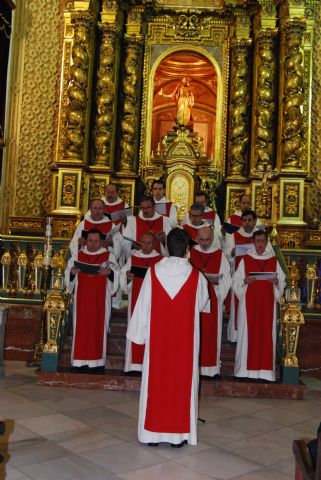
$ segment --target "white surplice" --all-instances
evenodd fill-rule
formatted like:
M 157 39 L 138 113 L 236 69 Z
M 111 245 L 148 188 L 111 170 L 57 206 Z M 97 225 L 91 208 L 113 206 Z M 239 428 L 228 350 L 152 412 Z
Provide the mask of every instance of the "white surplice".
M 223 314 L 223 303 L 230 289 L 232 281 L 230 271 L 230 265 L 223 251 L 222 254 L 220 268 L 218 273 L 222 275 L 218 285 L 211 284 L 211 288 L 215 287 L 214 288 L 217 299 L 217 360 L 215 366 L 201 366 L 201 374 L 207 376 L 214 376 L 220 373 L 220 363 L 221 341 L 222 336 Z M 203 253 L 210 254 L 215 252 L 218 250 L 213 243 L 208 250 L 204 251 L 199 244 L 192 248 L 198 251 Z
M 109 257 L 110 267 L 114 275 L 113 282 L 107 278 L 105 302 L 105 318 L 103 338 L 103 350 L 101 359 L 97 360 L 74 360 L 74 350 L 75 336 L 77 321 L 77 298 L 78 280 L 77 273 L 71 281 L 70 275 L 71 269 L 74 265 L 74 261 L 78 259 L 78 250 L 76 254 L 70 258 L 65 272 L 65 282 L 66 288 L 69 293 L 73 293 L 74 302 L 73 303 L 73 338 L 71 356 L 71 362 L 72 366 L 79 367 L 87 365 L 91 368 L 104 366 L 106 361 L 106 340 L 111 313 L 111 297 L 119 289 L 119 281 L 120 271 L 115 257 L 111 251 Z M 98 255 L 107 251 L 104 247 L 95 252 L 89 252 L 85 245 L 83 252 L 88 255 Z M 88 319 L 88 328 L 90 328 L 90 319 Z M 91 298 L 88 298 L 88 302 L 90 302 Z
M 276 268 L 278 284 L 273 286 L 274 300 L 272 333 L 273 351 L 273 370 L 247 370 L 248 339 L 246 301 L 246 294 L 248 286 L 244 284 L 245 274 L 244 261 L 242 259 L 232 279 L 232 288 L 239 300 L 238 315 L 238 321 L 237 344 L 234 371 L 234 375 L 238 377 L 244 377 L 256 379 L 263 379 L 271 381 L 275 381 L 275 369 L 276 341 L 277 327 L 276 323 L 277 310 L 276 306 L 282 295 L 285 287 L 286 277 L 278 261 Z M 258 260 L 267 260 L 275 256 L 267 249 L 262 255 L 258 255 L 253 247 L 247 254 Z
M 140 258 L 152 258 L 160 255 L 155 249 L 149 254 L 144 254 L 142 251 L 138 250 L 137 251 L 133 251 L 132 255 L 128 259 L 126 263 L 121 270 L 120 280 L 120 284 L 121 290 L 128 294 L 128 299 L 127 328 L 129 327 L 131 320 L 131 313 L 132 291 L 133 281 L 128 282 L 127 273 L 131 269 L 132 263 L 132 256 L 134 255 Z M 132 343 L 126 336 L 126 343 L 124 372 L 135 371 L 142 371 L 142 364 L 133 364 L 131 360 L 132 358 Z
M 136 216 L 130 216 L 127 220 L 127 224 L 123 231 L 123 236 L 135 241 L 138 241 L 137 237 L 136 220 Z M 148 223 L 148 221 L 152 221 L 162 217 L 163 221 L 163 230 L 166 236 L 168 235 L 172 228 L 168 218 L 160 215 L 156 211 L 153 216 L 149 218 L 144 217 L 141 210 L 138 215 L 140 218 Z M 132 242 L 127 240 L 124 237 L 123 242 L 123 248 L 125 252 L 126 258 L 129 258 L 131 254 Z M 167 252 L 163 246 L 161 242 L 161 254 L 166 256 Z M 154 233 L 159 233 L 158 231 Z
M 208 288 L 207 283 L 203 275 L 199 274 L 196 296 L 194 315 L 194 334 L 193 357 L 193 366 L 190 411 L 190 433 L 183 433 L 185 434 L 163 432 L 161 433 L 148 431 L 144 429 L 147 402 L 149 367 L 149 358 L 150 322 L 152 293 L 151 274 L 149 269 L 146 275 L 143 285 L 140 292 L 127 334 L 127 338 L 136 343 L 141 344 L 145 344 L 145 351 L 139 409 L 138 432 L 138 440 L 144 443 L 151 443 L 166 442 L 178 444 L 185 440 L 190 444 L 197 445 L 198 388 L 199 382 L 199 353 L 200 331 L 200 312 L 206 309 L 209 304 Z M 192 267 L 186 258 L 168 257 L 161 260 L 155 267 L 155 273 L 157 278 L 172 300 L 180 290 L 187 280 L 192 270 Z

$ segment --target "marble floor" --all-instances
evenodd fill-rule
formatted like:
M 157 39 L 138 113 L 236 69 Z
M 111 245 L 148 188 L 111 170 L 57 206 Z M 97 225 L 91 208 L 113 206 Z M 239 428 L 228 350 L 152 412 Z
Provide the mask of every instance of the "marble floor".
M 7 421 L 9 437 L 0 439 L 0 453 L 5 456 L 6 463 L 0 464 L 0 479 L 13 480 L 73 480 L 159 480 L 204 480 L 208 479 L 259 480 L 289 480 L 294 478 L 294 460 L 292 454 L 292 439 L 314 437 L 321 418 L 321 380 L 307 379 L 308 388 L 303 401 L 209 397 L 201 398 L 199 416 L 207 421 L 198 425 L 198 446 L 186 446 L 181 449 L 174 449 L 166 444 L 153 448 L 138 443 L 136 436 L 138 400 L 138 394 L 134 392 L 115 392 L 73 389 L 63 389 L 37 386 L 34 371 L 25 367 L 22 362 L 6 362 L 6 375 L 0 378 L 0 418 Z

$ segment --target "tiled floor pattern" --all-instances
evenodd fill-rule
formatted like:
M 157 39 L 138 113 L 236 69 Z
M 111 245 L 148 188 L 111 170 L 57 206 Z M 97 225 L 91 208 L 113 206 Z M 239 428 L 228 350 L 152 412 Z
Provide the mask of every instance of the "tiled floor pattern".
M 136 436 L 137 422 L 138 394 L 134 392 L 114 392 L 73 389 L 55 389 L 35 385 L 35 371 L 26 368 L 22 362 L 6 362 L 6 377 L 0 377 L 0 415 L 2 419 L 12 419 L 8 448 L 9 459 L 5 465 L 0 464 L 0 479 L 11 480 L 114 480 L 118 479 L 133 480 L 219 480 L 289 480 L 294 478 L 294 462 L 292 454 L 292 440 L 296 438 L 314 438 L 321 418 L 321 380 L 307 379 L 308 390 L 303 401 L 207 397 L 201 398 L 199 416 L 207 421 L 199 424 L 198 433 L 199 444 L 195 447 L 187 446 L 175 450 L 166 444 L 153 448 L 138 443 Z

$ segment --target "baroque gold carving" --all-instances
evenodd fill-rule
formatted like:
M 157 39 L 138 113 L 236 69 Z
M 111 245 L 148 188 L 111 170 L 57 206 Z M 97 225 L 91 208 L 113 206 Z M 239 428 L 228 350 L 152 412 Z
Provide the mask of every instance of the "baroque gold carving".
M 312 54 L 313 61 L 311 67 L 313 71 L 312 82 L 313 101 L 311 103 L 311 109 L 312 113 L 311 118 L 311 131 L 315 133 L 311 136 L 311 175 L 312 181 L 308 207 L 311 213 L 311 218 L 319 218 L 321 209 L 321 144 L 320 140 L 321 132 L 321 65 L 320 61 L 321 49 L 321 5 L 319 2 L 316 8 L 316 15 L 314 33 L 313 51 Z
M 285 186 L 285 207 L 284 211 L 286 215 L 295 216 L 299 215 L 299 185 L 295 185 L 287 184 Z
M 13 87 L 21 89 L 22 101 L 21 114 L 14 119 L 14 123 L 19 121 L 16 133 L 10 131 L 11 142 L 17 142 L 14 155 L 10 156 L 10 162 L 17 162 L 14 176 L 16 180 L 15 190 L 8 186 L 11 198 L 15 197 L 14 216 L 42 216 L 45 209 L 49 211 L 51 200 L 49 165 L 52 159 L 52 155 L 55 138 L 55 119 L 58 109 L 57 83 L 59 76 L 59 66 L 58 57 L 60 52 L 62 19 L 59 2 L 51 0 L 30 0 L 28 3 L 27 16 L 24 20 L 27 29 L 22 38 L 14 38 L 24 50 L 21 55 L 16 52 L 17 58 L 24 58 L 23 66 L 24 70 L 23 83 Z
M 272 168 L 273 152 L 273 138 L 275 115 L 274 117 L 275 107 L 275 60 L 273 48 L 273 34 L 269 33 L 265 33 L 258 38 L 258 60 L 259 64 L 258 69 L 258 73 L 256 99 L 256 108 L 255 115 L 256 119 L 255 128 L 255 145 L 254 147 L 255 157 L 254 161 L 256 169 L 267 169 Z
M 97 109 L 96 121 L 95 144 L 95 154 L 94 165 L 103 165 L 111 167 L 111 160 L 110 156 L 112 135 L 113 111 L 113 106 L 115 91 L 115 85 L 114 81 L 115 71 L 115 40 L 116 34 L 108 25 L 100 26 L 103 32 L 102 35 L 100 49 L 99 66 L 97 74 L 97 95 L 96 99 Z
M 89 60 L 89 46 L 91 19 L 89 12 L 77 12 L 72 14 L 72 24 L 74 28 L 74 42 L 72 48 L 72 65 L 70 69 L 70 76 L 67 94 L 68 97 L 66 111 L 66 127 L 64 151 L 64 158 L 82 161 L 85 135 L 86 109 L 88 97 L 87 96 Z
M 63 176 L 62 197 L 62 203 L 66 206 L 74 206 L 76 202 L 75 196 L 76 192 L 76 186 L 77 177 L 74 175 L 70 175 L 66 174 Z
M 285 47 L 286 49 L 284 67 L 284 75 L 285 79 L 284 90 L 283 128 L 282 137 L 283 135 L 283 151 L 282 166 L 302 169 L 302 161 L 304 134 L 303 123 L 302 107 L 304 99 L 303 88 L 303 62 L 302 45 L 303 33 L 306 25 L 298 20 L 288 21 L 285 27 Z
M 126 48 L 125 69 L 125 73 L 123 85 L 124 99 L 123 110 L 123 114 L 121 122 L 121 136 L 120 147 L 121 151 L 120 162 L 120 170 L 133 170 L 135 165 L 135 142 L 138 130 L 138 118 L 137 103 L 138 99 L 137 84 L 139 73 L 139 60 L 141 44 L 140 39 L 128 38 L 128 42 Z
M 230 110 L 229 141 L 229 156 L 228 173 L 229 177 L 244 177 L 246 173 L 247 150 L 249 138 L 248 129 L 249 102 L 250 100 L 249 92 L 248 49 L 247 43 L 244 41 L 233 47 L 232 52 L 232 70 L 231 81 L 232 89 L 231 93 Z

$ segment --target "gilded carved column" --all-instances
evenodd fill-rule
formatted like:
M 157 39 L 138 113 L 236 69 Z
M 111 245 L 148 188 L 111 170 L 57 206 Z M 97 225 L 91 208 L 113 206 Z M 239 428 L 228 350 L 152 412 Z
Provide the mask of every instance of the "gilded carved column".
M 302 114 L 304 99 L 304 79 L 303 58 L 302 45 L 304 32 L 306 28 L 305 22 L 298 19 L 286 21 L 284 27 L 285 42 L 284 63 L 283 86 L 282 135 L 282 144 L 281 167 L 287 169 L 303 170 L 302 159 L 304 144 L 304 129 L 303 112 Z
M 275 136 L 276 132 L 275 127 L 276 115 L 275 82 L 276 60 L 274 50 L 274 37 L 276 32 L 273 30 L 268 30 L 259 35 L 257 39 L 257 77 L 256 92 L 254 104 L 254 128 L 253 149 L 254 157 L 253 166 L 254 170 L 270 170 L 274 166 L 273 163 Z
M 109 0 L 102 2 L 101 19 L 98 25 L 100 30 L 99 51 L 99 60 L 97 72 L 96 97 L 96 107 L 95 130 L 94 134 L 95 154 L 92 162 L 94 166 L 109 171 L 114 170 L 114 150 L 116 126 L 116 119 L 117 99 L 115 93 L 118 87 L 119 55 L 120 46 L 119 41 L 121 29 L 122 17 L 122 12 L 116 0 Z
M 126 43 L 125 54 L 123 84 L 123 107 L 121 120 L 120 158 L 119 163 L 120 173 L 125 172 L 135 173 L 136 169 L 135 161 L 138 156 L 138 141 L 139 125 L 140 83 L 142 64 L 141 59 L 143 42 L 143 38 L 141 34 L 141 28 L 143 8 L 133 8 L 129 13 L 127 22 L 125 39 Z
M 249 53 L 248 48 L 249 44 L 249 40 L 242 39 L 235 44 L 232 49 L 231 93 L 229 114 L 230 112 L 229 131 L 228 156 L 228 178 L 246 178 L 248 152 L 249 132 L 249 109 L 250 105 L 249 82 Z
M 92 19 L 90 13 L 88 12 L 73 12 L 71 21 L 74 31 L 74 40 L 72 48 L 71 57 L 72 65 L 70 69 L 70 75 L 67 93 L 66 121 L 65 128 L 64 152 L 63 156 L 64 160 L 83 161 L 84 151 L 86 120 L 86 115 L 88 99 L 88 77 L 90 49 L 90 31 L 92 24 Z
M 115 54 L 116 32 L 107 25 L 101 25 L 102 34 L 100 47 L 99 64 L 97 75 L 96 102 L 97 111 L 95 125 L 95 152 L 94 165 L 112 168 L 111 148 L 113 132 L 114 106 L 115 88 Z

